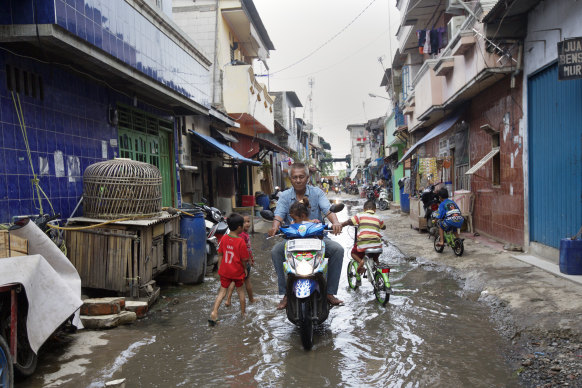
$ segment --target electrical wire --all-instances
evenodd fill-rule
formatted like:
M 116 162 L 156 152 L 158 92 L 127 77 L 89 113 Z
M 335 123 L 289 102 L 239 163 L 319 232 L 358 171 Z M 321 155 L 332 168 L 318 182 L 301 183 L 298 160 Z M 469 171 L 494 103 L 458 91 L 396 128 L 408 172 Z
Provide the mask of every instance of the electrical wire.
M 336 38 L 342 33 L 346 30 L 366 11 L 376 0 L 372 0 L 358 15 L 338 32 L 322 44 L 305 56 L 289 65 L 283 68 L 273 72 L 267 74 L 263 74 L 257 75 L 263 77 L 276 74 L 286 70 L 302 62 L 316 53 Z
M 301 76 L 289 77 L 279 78 L 281 77 L 272 77 L 279 80 L 286 80 L 303 78 L 323 72 L 328 70 L 346 61 L 370 46 L 374 43 L 381 37 L 389 31 L 389 28 L 383 31 L 371 41 L 366 45 L 361 47 L 356 51 L 347 56 L 331 65 L 327 67 Z

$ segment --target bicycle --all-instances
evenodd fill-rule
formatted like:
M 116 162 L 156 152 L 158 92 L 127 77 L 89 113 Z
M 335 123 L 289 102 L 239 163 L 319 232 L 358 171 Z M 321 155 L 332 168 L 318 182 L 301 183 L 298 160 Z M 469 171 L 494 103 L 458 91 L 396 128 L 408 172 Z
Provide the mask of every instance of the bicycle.
M 384 307 L 389 302 L 390 296 L 393 292 L 389 280 L 390 267 L 386 266 L 382 266 L 376 263 L 376 261 L 384 249 L 380 248 L 372 248 L 366 249 L 364 257 L 364 267 L 366 270 L 362 277 L 357 271 L 358 263 L 353 257 L 348 264 L 347 271 L 348 283 L 351 289 L 357 289 L 361 284 L 361 278 L 367 278 L 371 283 L 373 287 L 376 300 Z
M 457 238 L 452 229 L 448 231 L 444 231 L 444 239 L 445 245 L 439 245 L 440 241 L 440 237 L 438 231 L 434 238 L 434 243 L 433 241 L 434 248 L 437 253 L 442 253 L 446 244 L 451 247 L 456 256 L 462 256 L 464 252 L 464 246 L 463 239 Z M 436 224 L 436 220 L 433 219 L 432 221 L 435 226 Z M 437 228 L 439 227 L 437 224 Z

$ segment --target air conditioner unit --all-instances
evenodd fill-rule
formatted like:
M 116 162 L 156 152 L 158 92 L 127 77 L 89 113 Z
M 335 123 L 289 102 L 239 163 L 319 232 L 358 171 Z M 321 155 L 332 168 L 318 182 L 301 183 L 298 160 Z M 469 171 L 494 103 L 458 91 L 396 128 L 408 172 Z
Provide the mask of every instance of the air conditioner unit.
M 456 34 L 460 31 L 461 27 L 465 20 L 465 16 L 456 16 L 451 18 L 447 25 L 448 42 L 449 41 L 450 42 Z
M 465 10 L 464 5 L 460 4 L 462 0 L 447 0 L 446 13 L 450 14 L 461 15 L 463 14 Z

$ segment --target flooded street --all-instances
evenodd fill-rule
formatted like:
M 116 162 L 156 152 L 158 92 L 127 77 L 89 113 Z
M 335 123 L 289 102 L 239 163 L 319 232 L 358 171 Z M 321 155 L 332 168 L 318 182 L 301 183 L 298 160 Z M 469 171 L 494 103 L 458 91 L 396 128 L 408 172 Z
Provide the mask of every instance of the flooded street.
M 239 305 L 235 293 L 232 307 L 221 306 L 219 326 L 209 328 L 207 322 L 219 283 L 217 277 L 208 277 L 203 285 L 174 287 L 161 290 L 164 296 L 147 318 L 132 325 L 93 334 L 109 343 L 92 349 L 92 354 L 79 354 L 71 356 L 83 372 L 81 376 L 58 376 L 57 364 L 46 355 L 41 358 L 38 374 L 20 386 L 32 387 L 49 386 L 102 387 L 104 382 L 119 378 L 127 378 L 127 387 L 219 386 L 364 386 L 409 387 L 448 386 L 503 387 L 518 386 L 502 356 L 505 341 L 497 334 L 488 318 L 488 310 L 476 301 L 477 295 L 467 294 L 447 272 L 418 264 L 423 260 L 407 259 L 393 246 L 385 246 L 380 260 L 391 267 L 391 282 L 394 292 L 386 308 L 377 305 L 370 284 L 365 278 L 361 287 L 354 291 L 348 287 L 345 271 L 348 262 L 346 254 L 338 296 L 346 305 L 332 308 L 328 320 L 316 331 L 313 350 L 303 351 L 298 330 L 288 321 L 284 312 L 274 310 L 279 298 L 276 294 L 276 279 L 270 256 L 270 249 L 276 239 L 266 241 L 263 234 L 256 233 L 252 238 L 256 264 L 251 276 L 258 302 L 247 307 L 247 317 L 241 320 Z M 348 250 L 353 242 L 353 229 L 347 228 L 336 239 Z M 348 206 L 339 216 L 340 221 L 361 208 Z M 390 211 L 381 214 L 389 223 Z

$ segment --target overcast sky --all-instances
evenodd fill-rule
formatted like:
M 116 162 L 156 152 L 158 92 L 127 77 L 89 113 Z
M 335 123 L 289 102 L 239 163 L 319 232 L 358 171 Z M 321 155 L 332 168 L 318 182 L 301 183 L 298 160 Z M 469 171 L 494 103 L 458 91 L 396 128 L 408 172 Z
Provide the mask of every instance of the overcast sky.
M 394 35 L 398 27 L 398 15 L 394 0 L 254 0 L 255 5 L 276 50 L 270 52 L 269 66 L 271 75 L 268 83 L 266 78 L 260 78 L 261 82 L 269 85 L 271 91 L 295 91 L 305 108 L 305 120 L 309 120 L 308 98 L 309 92 L 308 78 L 313 76 L 313 119 L 317 133 L 331 144 L 333 156 L 340 157 L 350 153 L 349 137 L 346 128 L 348 124 L 364 123 L 368 120 L 385 115 L 388 108 L 388 100 L 369 97 L 368 92 L 387 97 L 385 90 L 380 86 L 383 70 L 378 58 L 383 57 L 385 67 L 390 67 L 389 36 L 394 36 L 391 47 L 394 52 L 396 43 Z M 362 15 L 334 39 L 308 58 L 286 70 L 280 70 L 300 60 L 322 45 L 352 22 L 363 11 Z M 297 113 L 300 118 L 304 115 L 303 109 L 299 108 Z M 258 64 L 256 71 L 262 71 L 262 65 Z M 389 5 L 392 10 L 389 18 Z

